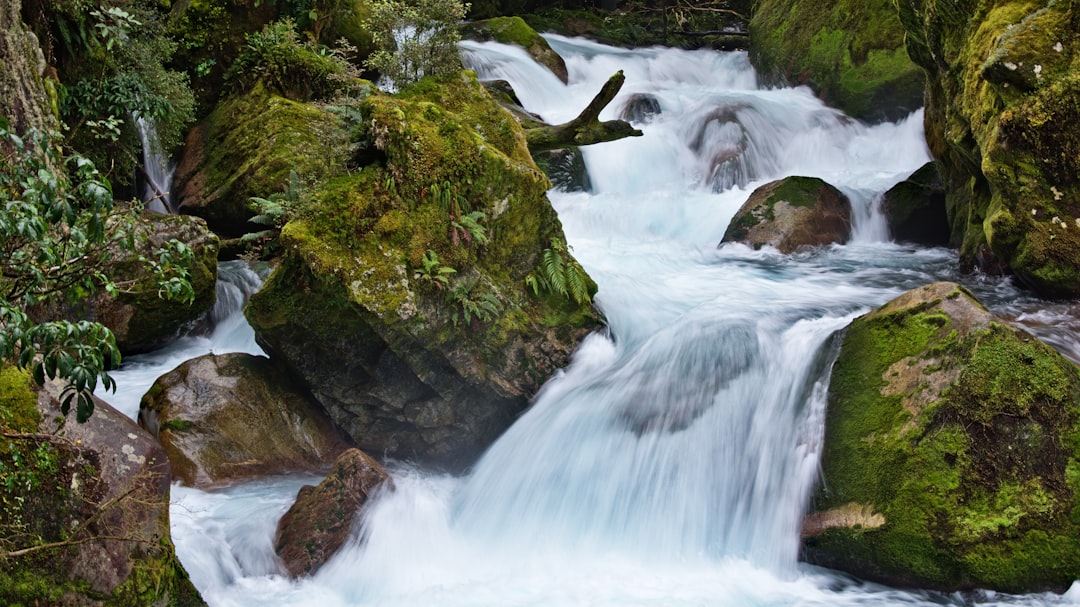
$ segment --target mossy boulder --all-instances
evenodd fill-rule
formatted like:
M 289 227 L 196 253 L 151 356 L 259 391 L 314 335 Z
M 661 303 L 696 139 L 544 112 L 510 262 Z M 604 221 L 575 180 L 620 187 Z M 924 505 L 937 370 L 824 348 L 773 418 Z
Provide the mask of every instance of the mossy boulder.
M 190 486 L 202 488 L 227 484 L 261 476 L 290 472 L 324 470 L 349 446 L 325 413 L 306 391 L 292 382 L 265 357 L 239 353 L 221 355 L 206 355 L 187 361 L 156 380 L 140 403 L 139 423 L 160 440 L 172 464 L 174 477 Z
M 10 128 L 19 134 L 30 128 L 53 130 L 58 127 L 55 84 L 45 77 L 46 64 L 42 50 L 35 35 L 23 22 L 20 14 L 21 0 L 6 0 L 0 3 L 0 115 L 10 120 Z
M 526 23 L 521 17 L 513 16 L 511 17 L 499 17 L 467 23 L 461 29 L 462 36 L 466 38 L 481 41 L 493 40 L 504 44 L 515 45 L 525 50 L 537 63 L 546 67 L 565 84 L 568 80 L 567 67 L 562 57 L 552 49 L 546 40 Z
M 538 273 L 542 255 L 554 256 L 565 244 L 560 222 L 545 195 L 550 184 L 530 158 L 520 124 L 491 98 L 470 71 L 437 80 L 425 80 L 395 96 L 371 95 L 361 109 L 369 124 L 370 157 L 378 160 L 353 173 L 334 178 L 312 194 L 312 207 L 284 227 L 280 238 L 285 254 L 281 264 L 247 306 L 246 314 L 266 352 L 301 377 L 334 419 L 364 450 L 454 467 L 466 466 L 527 407 L 529 398 L 552 372 L 565 364 L 578 341 L 601 324 L 589 304 L 538 288 L 539 296 L 527 288 L 525 279 Z M 562 249 L 563 267 L 581 267 Z M 586 276 L 583 290 L 596 291 Z
M 922 244 L 930 246 L 945 246 L 950 244 L 950 232 L 945 200 L 946 196 L 945 187 L 936 162 L 929 162 L 908 177 L 885 192 L 882 199 L 882 207 L 894 240 Z
M 959 244 L 963 266 L 988 269 L 1001 264 L 1044 296 L 1080 296 L 1080 160 L 1080 133 L 1075 127 L 1080 118 L 1080 9 L 1075 3 L 1055 0 L 1047 2 L 966 0 L 956 3 L 918 0 L 899 4 L 911 56 L 927 71 L 928 83 L 925 121 L 928 144 L 942 167 L 947 190 L 947 204 L 954 242 Z
M 722 242 L 740 242 L 755 248 L 771 245 L 783 253 L 792 253 L 803 247 L 845 242 L 851 234 L 851 207 L 847 197 L 834 187 L 818 178 L 806 177 L 788 177 L 761 186 L 754 191 L 734 216 L 724 234 Z
M 288 574 L 294 578 L 304 575 L 312 575 L 334 555 L 356 531 L 357 521 L 363 514 L 363 508 L 372 496 L 384 488 L 393 489 L 393 483 L 388 473 L 373 459 L 357 449 L 348 449 L 338 458 L 326 478 L 316 486 L 306 485 L 301 488 L 294 503 L 279 521 L 275 537 L 275 550 Z
M 1066 589 L 1080 574 L 1080 393 L 1080 369 L 1031 335 L 994 317 L 969 292 L 953 283 L 935 283 L 911 291 L 853 322 L 847 330 L 831 376 L 822 459 L 822 483 L 814 503 L 818 512 L 856 512 L 852 525 L 826 524 L 820 534 L 804 540 L 808 560 L 870 579 L 896 585 L 950 590 L 980 588 L 1017 592 Z
M 57 425 L 60 418 L 59 385 L 38 391 L 25 372 L 8 367 L 0 371 L 0 430 L 22 434 L 22 438 L 0 440 L 0 472 L 7 486 L 0 521 L 5 537 L 5 550 L 53 544 L 57 546 L 28 552 L 0 561 L 0 603 L 7 605 L 48 605 L 140 607 L 145 606 L 201 607 L 206 606 L 176 557 L 169 531 L 170 464 L 159 444 L 127 417 L 96 398 L 93 416 L 83 425 L 70 420 L 61 430 Z
M 766 82 L 808 85 L 827 103 L 856 118 L 869 121 L 894 120 L 901 118 L 923 105 L 924 75 L 908 56 L 904 41 L 904 31 L 892 0 L 831 0 L 824 2 L 808 2 L 800 0 L 758 0 L 749 25 L 751 62 Z
M 204 120 L 189 133 L 179 160 L 172 190 L 179 212 L 203 217 L 216 233 L 230 238 L 261 229 L 248 221 L 255 213 L 250 204 L 250 197 L 268 198 L 288 187 L 290 171 L 295 171 L 304 183 L 323 179 L 344 162 L 348 150 L 344 132 L 336 116 L 313 105 L 294 101 L 271 93 L 259 83 L 253 90 L 234 94 L 225 100 Z
M 121 290 L 114 296 L 102 290 L 88 299 L 73 304 L 61 301 L 33 311 L 34 318 L 40 320 L 63 318 L 71 320 L 83 319 L 101 323 L 113 331 L 118 349 L 125 355 L 146 352 L 163 346 L 174 339 L 187 327 L 193 326 L 213 305 L 216 299 L 218 239 L 200 218 L 148 213 L 138 218 L 134 227 L 135 250 L 128 252 L 118 252 L 110 267 L 110 274 Z M 188 276 L 194 291 L 194 299 L 191 303 L 161 298 L 157 281 L 141 257 L 157 260 L 156 252 L 173 239 L 180 241 L 192 250 L 192 262 Z

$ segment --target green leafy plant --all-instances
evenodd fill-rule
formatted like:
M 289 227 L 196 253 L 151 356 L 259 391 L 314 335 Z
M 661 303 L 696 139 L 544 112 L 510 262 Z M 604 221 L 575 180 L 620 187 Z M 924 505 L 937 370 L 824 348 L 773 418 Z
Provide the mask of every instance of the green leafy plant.
M 447 301 L 453 304 L 450 318 L 456 327 L 461 321 L 466 325 L 471 325 L 474 321 L 487 322 L 499 315 L 502 311 L 503 307 L 497 296 L 491 291 L 481 287 L 479 281 L 475 276 L 457 279 L 447 294 Z
M 90 160 L 75 154 L 62 158 L 50 135 L 34 130 L 21 137 L 11 131 L 8 121 L 0 116 L 0 301 L 0 359 L 30 370 L 39 385 L 52 378 L 65 382 L 60 401 L 65 415 L 74 403 L 80 423 L 93 413 L 92 393 L 99 383 L 107 390 L 116 386 L 106 371 L 119 365 L 120 355 L 111 331 L 101 324 L 86 321 L 72 322 L 62 320 L 35 322 L 29 312 L 46 308 L 51 302 L 65 299 L 71 302 L 88 297 L 100 288 L 114 295 L 136 287 L 135 283 L 119 283 L 110 276 L 116 258 L 125 256 L 145 268 L 160 296 L 190 303 L 195 296 L 189 280 L 191 249 L 174 240 L 150 257 L 137 254 L 135 223 L 139 209 L 114 206 L 111 187 Z
M 580 305 L 592 303 L 590 281 L 586 272 L 574 258 L 568 255 L 568 247 L 561 239 L 553 239 L 549 247 L 543 251 L 539 265 L 535 270 L 526 276 L 526 284 L 537 295 L 543 292 L 564 296 Z
M 377 71 L 386 79 L 388 89 L 399 89 L 428 76 L 440 76 L 460 71 L 461 65 L 456 44 L 460 39 L 457 26 L 469 9 L 469 4 L 454 0 L 377 0 L 371 4 L 371 17 L 365 21 L 366 28 L 370 31 L 377 50 L 369 55 L 364 64 L 369 68 Z
M 486 219 L 486 215 L 480 211 L 474 211 L 458 217 L 456 220 L 451 220 L 451 240 L 456 246 L 462 239 L 466 242 L 475 242 L 481 245 L 486 245 L 490 242 L 487 235 L 486 228 L 480 223 Z
M 421 261 L 421 265 L 414 273 L 414 279 L 433 286 L 437 289 L 441 290 L 449 286 L 449 278 L 457 272 L 454 268 L 442 265 L 438 256 L 434 251 L 429 249 L 426 253 Z
M 341 55 L 324 51 L 316 43 L 300 41 L 294 20 L 286 18 L 269 24 L 260 31 L 247 36 L 245 46 L 226 74 L 226 79 L 237 90 L 248 90 L 260 82 L 289 98 L 302 101 L 333 98 L 345 85 L 347 75 L 356 73 L 354 68 Z

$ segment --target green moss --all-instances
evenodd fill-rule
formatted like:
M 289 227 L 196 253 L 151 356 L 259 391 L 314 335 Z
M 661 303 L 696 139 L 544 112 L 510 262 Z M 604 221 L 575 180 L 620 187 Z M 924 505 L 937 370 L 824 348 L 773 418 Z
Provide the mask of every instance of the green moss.
M 41 415 L 36 406 L 37 396 L 32 387 L 33 383 L 28 371 L 7 365 L 0 365 L 0 427 L 16 432 L 35 432 L 41 420 Z
M 766 78 L 810 85 L 823 99 L 856 118 L 874 120 L 899 118 L 921 106 L 924 82 L 922 71 L 910 60 L 904 47 L 904 33 L 893 3 L 888 0 L 865 2 L 839 0 L 823 3 L 808 3 L 795 0 L 765 0 L 757 3 L 750 23 L 751 59 L 755 66 Z
M 939 299 L 891 304 L 851 324 L 832 374 L 822 464 L 825 482 L 818 507 L 824 509 L 849 503 L 870 504 L 887 522 L 874 530 L 830 532 L 810 543 L 812 548 L 830 555 L 841 565 L 890 582 L 948 589 L 977 586 L 1012 591 L 1064 588 L 1080 571 L 1080 549 L 1072 539 L 1080 532 L 1076 503 L 1080 444 L 1080 371 L 1055 351 L 1022 331 L 1000 324 L 957 320 L 952 311 L 969 294 L 952 292 Z M 925 383 L 912 389 L 914 378 L 926 377 Z M 1056 563 L 1053 567 L 1038 566 L 1039 561 Z

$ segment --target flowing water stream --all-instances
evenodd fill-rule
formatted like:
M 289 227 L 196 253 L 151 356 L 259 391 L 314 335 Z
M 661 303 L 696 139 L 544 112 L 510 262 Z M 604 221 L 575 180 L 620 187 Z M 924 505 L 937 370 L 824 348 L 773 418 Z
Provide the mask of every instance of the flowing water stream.
M 550 43 L 567 59 L 571 83 L 567 87 L 517 49 L 491 43 L 462 43 L 464 58 L 482 77 L 510 80 L 525 106 L 553 124 L 574 117 L 617 69 L 625 70 L 627 85 L 608 111 L 613 118 L 633 94 L 652 94 L 662 111 L 640 126 L 645 136 L 585 148 L 591 193 L 551 192 L 573 252 L 601 287 L 596 300 L 609 322 L 609 332 L 586 339 L 569 367 L 546 384 L 531 407 L 464 477 L 441 476 L 397 461 L 389 463 L 398 490 L 380 496 L 368 510 L 355 540 L 313 577 L 295 582 L 279 575 L 271 547 L 276 522 L 309 477 L 273 478 L 210 493 L 174 486 L 173 533 L 179 556 L 211 606 L 617 607 L 1003 604 L 1050 605 L 1080 603 L 1080 592 L 1012 597 L 983 593 L 960 596 L 879 587 L 797 563 L 799 522 L 816 478 L 828 368 L 835 353 L 835 336 L 850 320 L 912 287 L 941 279 L 962 280 L 996 311 L 1017 320 L 1078 361 L 1072 305 L 1047 303 L 1022 295 L 1008 280 L 957 276 L 955 252 L 892 244 L 875 205 L 880 194 L 928 160 L 920 112 L 896 124 L 867 127 L 823 106 L 805 89 L 759 89 L 745 54 L 648 49 L 629 51 L 553 36 Z M 857 210 L 852 242 L 788 256 L 719 242 L 730 219 L 755 186 L 785 175 L 816 175 L 844 190 Z M 165 352 L 136 359 L 116 374 L 123 391 L 114 400 L 130 414 L 151 380 L 185 358 L 214 350 L 259 351 L 235 309 L 210 337 L 186 338 Z

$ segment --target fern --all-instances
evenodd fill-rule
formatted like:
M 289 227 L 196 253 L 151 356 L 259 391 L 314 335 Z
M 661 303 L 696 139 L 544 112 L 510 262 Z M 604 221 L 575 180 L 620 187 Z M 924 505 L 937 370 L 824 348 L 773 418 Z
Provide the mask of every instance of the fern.
M 451 239 L 457 245 L 459 235 L 468 242 L 474 241 L 481 245 L 486 245 L 490 242 L 485 228 L 480 222 L 486 219 L 486 215 L 480 211 L 473 211 L 451 222 Z
M 414 279 L 430 284 L 441 290 L 449 285 L 449 276 L 457 272 L 454 268 L 446 266 L 442 266 L 438 257 L 434 251 L 429 249 L 425 255 L 421 262 L 421 266 L 414 274 Z
M 472 325 L 474 320 L 481 322 L 487 322 L 498 316 L 502 311 L 502 304 L 498 298 L 492 291 L 479 289 L 479 281 L 474 277 L 457 280 L 447 295 L 447 300 L 457 306 L 452 309 L 451 318 L 456 327 L 462 320 L 467 325 Z
M 538 268 L 526 276 L 525 281 L 527 287 L 531 288 L 535 295 L 539 296 L 542 291 L 566 297 L 580 305 L 592 303 L 588 275 L 577 261 L 570 257 L 564 255 L 568 247 L 560 239 L 552 239 L 550 247 L 543 250 Z

